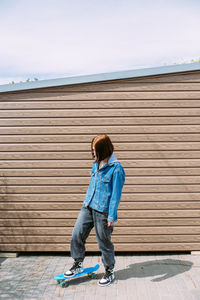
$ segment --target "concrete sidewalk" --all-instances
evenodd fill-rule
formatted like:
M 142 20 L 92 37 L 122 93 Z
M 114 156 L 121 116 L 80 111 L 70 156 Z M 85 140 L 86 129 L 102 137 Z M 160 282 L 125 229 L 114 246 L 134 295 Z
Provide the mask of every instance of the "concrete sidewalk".
M 87 255 L 84 262 L 84 267 L 92 266 L 100 262 L 100 268 L 95 279 L 90 279 L 86 277 L 82 277 L 72 280 L 67 288 L 61 288 L 52 277 L 67 270 L 71 267 L 73 261 L 69 256 L 62 254 L 37 255 L 27 254 L 23 254 L 16 258 L 0 259 L 0 299 L 42 299 L 46 300 L 55 299 L 73 299 L 77 300 L 88 299 L 103 299 L 158 300 L 184 300 L 200 300 L 200 256 L 187 254 L 135 254 L 131 254 L 116 255 L 116 264 L 115 271 L 116 279 L 110 286 L 104 287 L 97 286 L 98 281 L 104 273 L 104 269 L 99 255 Z

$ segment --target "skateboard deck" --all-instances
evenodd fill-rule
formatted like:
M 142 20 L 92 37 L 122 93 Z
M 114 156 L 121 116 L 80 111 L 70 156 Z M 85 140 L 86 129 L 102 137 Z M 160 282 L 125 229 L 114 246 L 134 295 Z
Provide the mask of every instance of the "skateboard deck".
M 100 266 L 98 265 L 100 264 L 96 264 L 95 266 L 87 268 L 84 268 L 82 272 L 80 273 L 78 273 L 71 277 L 68 277 L 64 276 L 64 273 L 54 276 L 54 279 L 58 281 L 56 282 L 62 286 L 60 287 L 62 287 L 66 286 L 69 280 L 76 278 L 81 276 L 88 275 L 89 278 L 93 278 L 95 277 L 95 273 L 94 272 L 98 270 Z

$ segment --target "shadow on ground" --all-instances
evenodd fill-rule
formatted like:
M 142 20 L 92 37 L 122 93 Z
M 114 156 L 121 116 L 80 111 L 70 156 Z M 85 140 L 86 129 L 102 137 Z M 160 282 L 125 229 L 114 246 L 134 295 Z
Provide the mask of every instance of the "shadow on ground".
M 4 260 L 5 262 L 6 258 L 0 258 L 0 267 L 3 262 Z
M 161 281 L 172 277 L 190 270 L 193 264 L 192 262 L 184 260 L 167 259 L 164 259 L 160 260 L 154 260 L 146 262 L 137 263 L 129 265 L 126 269 L 115 271 L 116 279 L 121 280 L 125 280 L 131 278 L 142 278 L 147 277 L 158 276 L 160 277 L 154 278 L 150 281 L 157 282 Z
M 119 270 L 115 271 L 116 280 L 126 280 L 132 278 L 143 278 L 147 277 L 160 276 L 150 280 L 153 282 L 159 282 L 188 271 L 190 270 L 193 264 L 192 262 L 184 260 L 167 259 L 163 259 L 161 260 L 155 260 L 128 265 L 126 269 Z M 78 284 L 88 281 L 88 276 L 78 278 L 69 280 L 69 284 L 77 285 Z M 100 279 L 101 279 L 104 274 L 102 273 L 97 273 L 95 279 L 99 280 Z

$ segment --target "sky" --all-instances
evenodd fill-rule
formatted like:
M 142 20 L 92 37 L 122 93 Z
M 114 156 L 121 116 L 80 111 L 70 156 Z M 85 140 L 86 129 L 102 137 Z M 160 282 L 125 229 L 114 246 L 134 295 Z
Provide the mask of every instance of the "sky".
M 200 57 L 200 40 L 199 36 L 200 22 L 200 0 L 170 0 L 166 1 L 156 0 L 97 0 L 0 0 L 0 84 L 6 84 L 12 81 L 16 82 L 32 80 L 36 77 L 40 80 L 73 76 L 152 67 L 157 66 L 170 65 L 176 63 L 189 63 L 193 59 L 197 61 Z

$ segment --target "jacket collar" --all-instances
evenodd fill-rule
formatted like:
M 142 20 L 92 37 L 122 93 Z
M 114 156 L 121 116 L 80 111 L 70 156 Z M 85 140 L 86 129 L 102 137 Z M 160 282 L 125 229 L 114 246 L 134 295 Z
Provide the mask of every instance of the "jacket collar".
M 113 163 L 118 161 L 113 152 L 109 159 L 107 164 L 110 165 L 114 164 Z
M 106 167 L 108 165 L 113 165 L 115 161 L 116 163 L 118 161 L 115 155 L 114 154 L 113 152 L 108 161 L 102 168 Z M 97 163 L 96 158 L 94 162 L 95 163 Z

